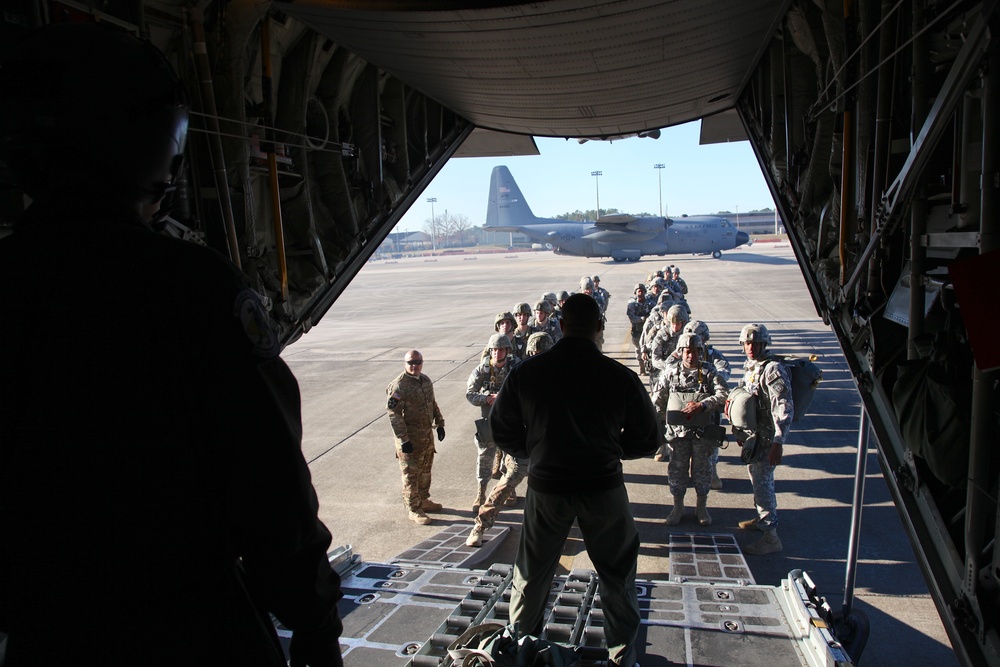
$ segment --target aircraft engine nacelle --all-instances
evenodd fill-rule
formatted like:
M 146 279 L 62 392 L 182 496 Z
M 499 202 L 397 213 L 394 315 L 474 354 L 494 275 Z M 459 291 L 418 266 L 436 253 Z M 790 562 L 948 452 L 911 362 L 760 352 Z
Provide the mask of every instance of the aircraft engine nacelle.
M 666 228 L 666 222 L 665 218 L 659 217 L 644 217 L 637 218 L 627 224 L 626 228 L 631 231 L 646 233 L 657 233 Z

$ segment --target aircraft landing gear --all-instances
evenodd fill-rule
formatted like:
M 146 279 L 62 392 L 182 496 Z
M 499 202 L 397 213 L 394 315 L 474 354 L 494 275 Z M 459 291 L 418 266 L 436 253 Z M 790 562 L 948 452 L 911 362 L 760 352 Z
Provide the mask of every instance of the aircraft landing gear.
M 613 260 L 617 263 L 623 262 L 627 260 L 626 259 L 625 257 L 613 257 Z
M 722 257 L 722 253 L 720 250 L 716 250 L 712 252 L 712 257 L 716 259 L 720 259 Z

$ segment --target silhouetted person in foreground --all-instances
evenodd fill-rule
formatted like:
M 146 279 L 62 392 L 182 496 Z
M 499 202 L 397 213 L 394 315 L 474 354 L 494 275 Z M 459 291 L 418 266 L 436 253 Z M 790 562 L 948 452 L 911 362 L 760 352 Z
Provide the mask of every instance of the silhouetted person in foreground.
M 524 520 L 514 571 L 510 617 L 523 634 L 541 634 L 545 607 L 564 542 L 575 519 L 579 524 L 588 553 L 597 570 L 611 664 L 632 667 L 636 659 L 635 642 L 640 620 L 635 584 L 639 537 L 630 509 L 620 460 L 648 456 L 658 449 L 663 437 L 651 400 L 637 374 L 602 354 L 594 341 L 603 324 L 598 303 L 589 295 L 577 294 L 566 299 L 560 324 L 564 337 L 547 352 L 527 360 L 512 370 L 494 403 L 490 421 L 497 446 L 514 457 L 530 457 Z
M 294 632 L 290 650 L 293 665 L 340 665 L 340 581 L 326 559 L 332 536 L 318 519 L 318 503 L 300 447 L 300 408 L 297 382 L 279 356 L 280 346 L 258 295 L 248 288 L 241 273 L 214 251 L 151 232 L 138 213 L 142 205 L 158 201 L 179 169 L 188 119 L 184 91 L 166 59 L 152 46 L 106 25 L 60 24 L 31 33 L 0 66 L 0 157 L 34 201 L 10 236 L 0 240 L 0 286 L 4 306 L 0 328 L 0 631 L 8 635 L 6 666 L 94 664 L 285 666 L 286 662 L 268 611 Z

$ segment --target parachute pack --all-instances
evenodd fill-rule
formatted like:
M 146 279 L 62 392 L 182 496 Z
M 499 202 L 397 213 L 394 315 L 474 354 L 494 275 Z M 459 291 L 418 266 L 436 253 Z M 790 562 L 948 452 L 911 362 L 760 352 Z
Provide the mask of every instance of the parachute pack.
M 777 360 L 788 370 L 790 378 L 794 412 L 792 421 L 797 422 L 806 416 L 814 396 L 817 387 L 822 378 L 822 370 L 813 362 L 815 355 L 808 357 L 800 357 L 780 355 L 772 355 L 771 359 Z

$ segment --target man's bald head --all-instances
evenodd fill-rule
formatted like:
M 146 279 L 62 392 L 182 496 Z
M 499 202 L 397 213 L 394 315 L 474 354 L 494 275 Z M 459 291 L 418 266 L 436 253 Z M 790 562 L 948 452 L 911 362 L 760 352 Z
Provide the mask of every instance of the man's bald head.
M 587 294 L 579 293 L 571 296 L 564 302 L 560 324 L 565 337 L 582 337 L 593 339 L 603 327 L 600 308 L 595 299 Z

